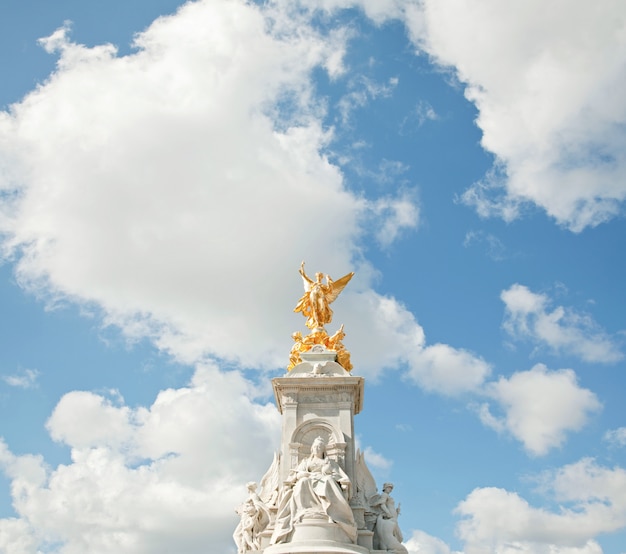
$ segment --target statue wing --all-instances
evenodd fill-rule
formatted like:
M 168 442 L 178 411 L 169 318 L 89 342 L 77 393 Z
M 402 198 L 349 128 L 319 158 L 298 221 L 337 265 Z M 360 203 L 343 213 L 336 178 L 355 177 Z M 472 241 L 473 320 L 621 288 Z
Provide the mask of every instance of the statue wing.
M 260 485 L 260 492 L 259 496 L 265 504 L 270 505 L 276 501 L 272 499 L 275 492 L 277 492 L 280 488 L 280 452 L 274 452 L 274 457 L 272 463 L 261 480 Z
M 327 278 L 329 285 L 330 291 L 326 294 L 326 299 L 329 304 L 333 302 L 339 295 L 354 275 L 354 272 L 351 272 L 346 275 L 335 281 L 333 281 L 329 278 Z
M 357 494 L 358 497 L 365 506 L 370 505 L 370 498 L 377 496 L 377 487 L 374 479 L 364 459 L 364 453 L 357 449 L 356 456 L 355 475 Z

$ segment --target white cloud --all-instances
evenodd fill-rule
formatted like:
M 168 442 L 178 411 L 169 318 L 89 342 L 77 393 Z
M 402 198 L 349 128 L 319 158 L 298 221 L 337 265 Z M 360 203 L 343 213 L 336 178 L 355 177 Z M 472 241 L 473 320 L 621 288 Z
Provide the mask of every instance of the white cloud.
M 274 404 L 261 405 L 252 401 L 254 392 L 247 381 L 235 372 L 224 374 L 211 366 L 198 369 L 189 387 L 162 391 L 149 408 L 128 408 L 87 392 L 70 392 L 61 399 L 47 423 L 51 436 L 71 447 L 72 462 L 49 469 L 40 457 L 14 455 L 0 442 L 0 466 L 10 478 L 14 507 L 20 518 L 0 520 L 0 551 L 5 552 L 36 552 L 32 549 L 19 551 L 20 545 L 59 543 L 58 552 L 62 554 L 125 552 L 131 554 L 203 551 L 208 543 L 221 552 L 233 551 L 231 533 L 237 523 L 233 508 L 245 495 L 245 482 L 261 475 L 270 463 L 279 436 L 280 418 Z
M 424 100 L 420 100 L 417 104 L 415 109 L 413 113 L 403 122 L 403 127 L 408 124 L 414 119 L 416 119 L 418 127 L 420 127 L 428 121 L 437 121 L 440 117 L 430 103 Z
M 604 0 L 594 3 L 552 2 L 549 7 L 539 0 L 534 0 L 509 8 L 496 0 L 467 2 L 461 5 L 454 0 L 335 0 L 287 2 L 280 0 L 276 4 L 294 4 L 330 13 L 340 9 L 359 7 L 378 25 L 393 18 L 403 20 L 417 49 L 427 52 L 435 63 L 450 69 L 465 86 L 466 97 L 475 104 L 479 112 L 477 123 L 483 133 L 482 146 L 495 155 L 494 167 L 481 182 L 475 183 L 462 197 L 483 216 L 498 215 L 509 221 L 519 216 L 525 203 L 539 206 L 558 222 L 576 232 L 610 219 L 622 211 L 626 192 L 626 131 L 626 108 L 621 100 L 626 93 L 626 80 L 622 68 L 626 60 L 626 43 L 623 39 L 626 18 L 620 0 Z M 584 37 L 577 31 L 584 27 Z M 433 113 L 424 113 L 430 120 Z
M 371 179 L 377 183 L 386 185 L 390 184 L 405 183 L 401 175 L 409 170 L 409 166 L 399 161 L 383 158 L 379 164 L 377 169 L 373 170 L 355 163 L 355 160 L 349 160 L 353 165 L 354 170 L 361 176 L 365 178 Z M 363 149 L 366 145 L 363 143 L 358 143 L 351 146 L 355 150 Z M 404 196 L 409 198 L 409 191 L 403 191 Z
M 550 371 L 543 364 L 538 364 L 530 370 L 515 373 L 509 378 L 501 377 L 496 381 L 485 386 L 484 393 L 495 400 L 504 414 L 500 416 L 492 414 L 489 404 L 482 404 L 479 414 L 483 423 L 499 432 L 506 432 L 523 443 L 525 449 L 534 456 L 544 455 L 551 449 L 562 445 L 568 432 L 580 430 L 586 423 L 590 415 L 600 409 L 601 405 L 594 393 L 579 386 L 574 372 L 569 369 Z
M 604 440 L 616 446 L 621 447 L 626 446 L 626 427 L 622 427 L 607 431 L 604 436 Z
M 51 437 L 55 440 L 70 445 L 74 448 L 88 448 L 100 446 L 118 449 L 130 440 L 132 434 L 131 411 L 127 406 L 116 406 L 108 399 L 94 393 L 83 391 L 72 391 L 63 396 L 55 408 L 47 424 Z
M 340 9 L 359 8 L 365 13 L 365 15 L 377 24 L 381 24 L 390 19 L 401 17 L 408 4 L 416 3 L 416 0 L 273 0 L 274 3 L 278 5 L 296 6 L 305 8 L 312 11 L 316 11 L 320 10 L 328 13 L 332 13 Z
M 20 519 L 14 518 L 7 518 L 5 519 L 0 519 L 0 546 L 2 546 L 4 554 L 29 554 L 36 551 L 36 541 L 32 535 L 32 531 L 27 522 Z
M 397 78 L 390 78 L 387 83 L 378 83 L 367 77 L 362 76 L 358 79 L 354 79 L 351 85 L 352 91 L 346 94 L 338 103 L 338 107 L 344 125 L 348 122 L 352 114 L 355 110 L 368 104 L 372 99 L 389 97 L 397 86 L 398 82 Z
M 304 103 L 308 69 L 324 60 L 324 46 L 316 37 L 275 39 L 265 33 L 263 16 L 253 7 L 237 2 L 205 2 L 186 6 L 176 17 L 160 19 L 138 39 L 140 52 L 120 59 L 108 49 L 87 49 L 60 38 L 54 39 L 61 51 L 60 71 L 2 120 L 2 137 L 13 140 L 9 160 L 17 172 L 21 159 L 33 169 L 19 175 L 23 184 L 19 205 L 13 205 L 5 229 L 22 255 L 18 268 L 21 282 L 33 287 L 48 286 L 56 293 L 103 305 L 111 321 L 142 333 L 154 333 L 162 346 L 189 360 L 207 351 L 227 357 L 236 356 L 234 342 L 245 307 L 257 305 L 260 312 L 247 314 L 255 329 L 273 328 L 267 317 L 283 288 L 297 287 L 297 278 L 284 271 L 285 279 L 266 284 L 262 298 L 243 282 L 269 274 L 271 268 L 289 263 L 291 252 L 298 254 L 289 264 L 296 268 L 300 256 L 319 251 L 331 240 L 337 241 L 327 264 L 346 263 L 351 258 L 350 242 L 358 232 L 355 221 L 360 203 L 341 189 L 341 175 L 316 152 L 326 138 L 315 122 L 277 133 L 262 106 L 288 93 Z M 256 332 L 247 341 L 251 352 L 239 351 L 243 361 L 277 362 L 276 346 Z M 341 217 L 342 229 L 320 223 L 319 206 L 329 221 Z M 61 163 L 71 149 L 73 164 Z M 304 203 L 310 208 L 302 214 L 298 207 Z M 310 232 L 318 224 L 314 241 Z
M 489 258 L 495 261 L 501 261 L 509 257 L 506 246 L 504 244 L 500 239 L 492 234 L 481 231 L 468 231 L 465 236 L 463 243 L 464 247 L 468 247 L 474 243 L 483 244 L 485 245 L 486 253 Z
M 382 296 L 371 291 L 356 293 L 346 290 L 342 299 L 343 310 L 336 324 L 344 323 L 349 331 L 344 343 L 352 352 L 353 362 L 360 375 L 374 379 L 385 369 L 401 366 L 406 369 L 405 375 L 414 383 L 428 391 L 454 396 L 479 389 L 491 370 L 490 364 L 468 351 L 443 344 L 426 345 L 424 330 L 415 320 L 414 315 L 393 298 Z M 368 321 L 369 314 L 375 314 L 374 318 Z M 377 341 L 371 341 L 371 336 L 377 336 Z
M 429 120 L 434 121 L 439 119 L 439 115 L 435 111 L 433 107 L 426 101 L 419 101 L 416 109 L 416 113 L 418 117 L 419 123 L 421 125 Z
M 414 530 L 410 539 L 405 542 L 404 544 L 410 554 L 463 554 L 456 551 L 452 551 L 445 542 L 438 538 L 430 535 L 420 530 Z
M 515 284 L 501 293 L 501 298 L 505 305 L 505 318 L 503 326 L 512 338 L 517 339 L 528 338 L 540 344 L 546 344 L 553 352 L 575 355 L 588 362 L 614 362 L 623 359 L 623 355 L 614 342 L 589 315 L 578 313 L 572 309 L 561 306 L 555 307 L 552 311 L 548 309 L 551 303 L 547 295 L 534 293 L 523 285 Z
M 602 554 L 602 549 L 594 539 L 598 534 L 611 532 L 626 526 L 626 472 L 621 468 L 610 469 L 597 465 L 593 460 L 585 459 L 543 475 L 545 490 L 553 493 L 560 505 L 553 511 L 534 507 L 516 493 L 497 488 L 476 488 L 455 510 L 464 518 L 458 525 L 458 534 L 465 543 L 465 554 L 525 552 L 535 554 Z
M 419 351 L 414 351 L 410 358 L 410 365 L 408 374 L 412 380 L 425 389 L 448 395 L 455 395 L 478 390 L 491 371 L 491 366 L 482 359 L 465 350 L 453 348 L 445 344 L 438 343 L 427 347 Z
M 388 197 L 379 199 L 372 204 L 372 209 L 374 213 L 380 220 L 376 234 L 377 239 L 381 246 L 386 247 L 393 243 L 404 230 L 416 228 L 419 222 L 419 209 L 416 203 L 408 193 L 404 193 L 394 198 Z
M 36 382 L 39 375 L 39 371 L 32 369 L 25 369 L 14 375 L 4 375 L 0 377 L 4 382 L 11 386 L 27 389 L 35 387 L 37 383 Z
M 376 470 L 383 472 L 388 472 L 393 464 L 393 461 L 386 458 L 381 454 L 375 451 L 371 447 L 367 446 L 363 451 L 365 460 L 368 466 Z
M 185 4 L 176 15 L 159 19 L 136 38 L 137 51 L 120 57 L 110 45 L 88 48 L 70 41 L 66 27 L 44 41 L 46 48 L 60 56 L 56 73 L 8 112 L 0 113 L 0 188 L 6 192 L 0 202 L 0 229 L 4 237 L 1 250 L 15 261 L 20 284 L 52 303 L 62 298 L 101 310 L 105 324 L 119 326 L 130 338 L 147 338 L 186 364 L 217 356 L 248 367 L 286 366 L 291 332 L 304 322 L 290 311 L 301 293 L 297 268 L 303 257 L 312 271 L 321 269 L 335 276 L 354 270 L 365 276 L 370 270 L 360 259 L 360 246 L 376 205 L 386 208 L 375 218 L 384 244 L 417 222 L 418 212 L 406 197 L 366 201 L 345 190 L 340 171 L 321 154 L 331 137 L 320 125 L 320 106 L 313 94 L 310 81 L 313 68 L 338 65 L 337 54 L 346 44 L 341 32 L 322 37 L 296 18 L 291 29 L 282 26 L 276 10 L 238 1 L 214 0 Z M 348 336 L 363 336 L 379 317 L 377 300 L 366 303 Z M 406 334 L 420 333 L 422 329 L 402 329 L 394 324 L 395 333 L 384 332 L 389 342 L 380 346 L 391 353 Z M 369 280 L 361 278 L 359 290 L 374 297 Z M 365 83 L 369 94 L 381 94 L 388 89 Z M 378 369 L 363 356 L 363 371 L 375 373 Z M 404 310 L 393 298 L 385 300 L 396 314 Z M 415 326 L 411 319 L 401 316 L 399 321 Z
M 496 157 L 495 172 L 469 189 L 464 198 L 484 215 L 498 214 L 508 220 L 517 217 L 522 204 L 531 203 L 542 208 L 559 223 L 577 232 L 606 220 L 621 212 L 626 194 L 626 105 L 623 101 L 626 91 L 626 79 L 623 69 L 626 58 L 626 13 L 620 0 L 603 0 L 595 3 L 558 1 L 549 3 L 533 0 L 511 6 L 498 0 L 459 2 L 452 0 L 422 0 L 419 5 L 409 4 L 405 12 L 406 22 L 415 44 L 430 54 L 436 63 L 452 69 L 465 86 L 465 95 L 479 110 L 477 124 L 483 132 L 482 146 Z

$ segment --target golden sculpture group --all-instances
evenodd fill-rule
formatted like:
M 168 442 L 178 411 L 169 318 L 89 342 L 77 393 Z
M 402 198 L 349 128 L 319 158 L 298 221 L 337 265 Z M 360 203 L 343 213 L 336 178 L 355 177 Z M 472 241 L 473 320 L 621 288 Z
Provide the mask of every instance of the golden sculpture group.
M 305 291 L 293 311 L 300 312 L 306 317 L 306 326 L 313 331 L 304 337 L 299 331 L 292 334 L 294 344 L 290 353 L 290 362 L 287 369 L 290 370 L 302 361 L 300 354 L 309 350 L 316 345 L 320 345 L 337 352 L 337 362 L 349 372 L 352 368 L 350 360 L 350 353 L 345 348 L 342 341 L 345 336 L 343 325 L 330 337 L 323 326 L 331 322 L 333 313 L 330 305 L 339 295 L 353 276 L 353 271 L 334 282 L 329 275 L 326 275 L 326 283 L 322 283 L 323 273 L 315 273 L 315 280 L 311 279 L 304 271 L 304 262 L 302 262 L 299 271 L 303 281 Z

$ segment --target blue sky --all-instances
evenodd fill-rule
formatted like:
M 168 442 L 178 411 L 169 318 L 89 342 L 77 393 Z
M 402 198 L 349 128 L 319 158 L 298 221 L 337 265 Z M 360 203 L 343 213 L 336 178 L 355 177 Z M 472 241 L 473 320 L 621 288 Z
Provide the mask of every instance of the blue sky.
M 170 1 L 51 2 L 10 0 L 0 5 L 0 332 L 0 551 L 9 553 L 236 552 L 231 536 L 247 481 L 261 479 L 278 445 L 280 422 L 269 384 L 287 365 L 292 331 L 305 330 L 303 318 L 292 311 L 301 293 L 298 265 L 338 277 L 355 270 L 355 277 L 336 303 L 330 331 L 344 322 L 355 374 L 366 378 L 365 406 L 355 421 L 359 444 L 378 483 L 394 481 L 406 546 L 412 554 L 491 553 L 624 554 L 626 541 L 626 430 L 624 361 L 626 141 L 626 84 L 624 80 L 626 11 L 620 2 L 523 2 L 430 0 Z

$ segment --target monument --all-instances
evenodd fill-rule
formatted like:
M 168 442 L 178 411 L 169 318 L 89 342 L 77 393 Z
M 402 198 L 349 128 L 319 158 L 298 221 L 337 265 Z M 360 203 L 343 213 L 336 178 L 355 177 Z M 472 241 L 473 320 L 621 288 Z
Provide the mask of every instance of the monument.
M 305 272 L 303 262 L 299 271 L 304 284 L 304 293 L 293 310 L 304 314 L 310 333 L 304 337 L 300 331 L 293 334 L 294 344 L 291 350 L 286 375 L 272 380 L 276 404 L 282 418 L 281 446 L 261 481 L 258 494 L 256 482 L 247 483 L 248 497 L 236 510 L 241 519 L 233 535 L 239 554 L 253 553 L 274 554 L 407 554 L 398 524 L 399 509 L 391 496 L 393 484 L 385 483 L 380 494 L 362 453 L 355 449 L 354 417 L 362 410 L 364 378 L 351 375 L 350 354 L 343 345 L 344 332 L 343 325 L 332 335 L 328 335 L 324 325 L 331 323 L 333 314 L 329 304 L 335 301 L 352 277 L 352 272 L 335 281 L 318 273 L 313 281 Z

